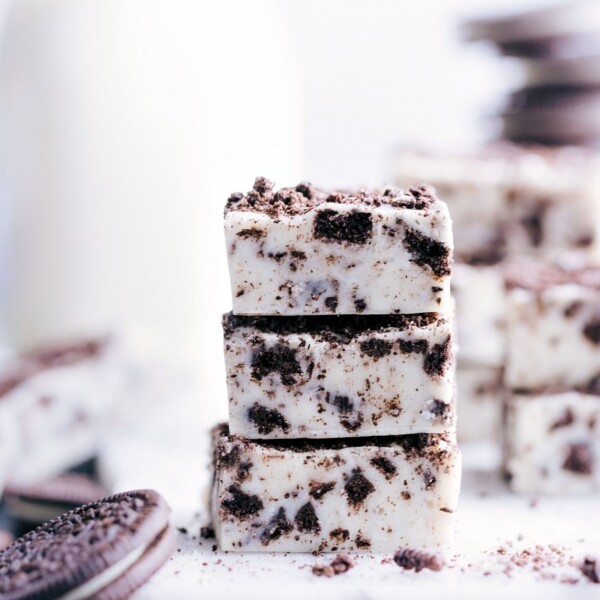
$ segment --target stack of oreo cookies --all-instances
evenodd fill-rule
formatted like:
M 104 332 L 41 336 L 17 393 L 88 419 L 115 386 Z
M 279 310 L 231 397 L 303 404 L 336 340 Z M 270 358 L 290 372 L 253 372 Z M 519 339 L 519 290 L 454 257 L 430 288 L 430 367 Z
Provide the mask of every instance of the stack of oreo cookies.
M 548 145 L 574 145 L 597 146 L 600 139 L 600 3 L 596 0 L 583 0 L 572 2 L 565 2 L 544 9 L 512 16 L 471 21 L 465 28 L 468 40 L 492 42 L 503 56 L 512 57 L 523 67 L 524 76 L 521 86 L 510 95 L 500 115 L 502 123 L 502 138 L 519 143 L 536 143 Z

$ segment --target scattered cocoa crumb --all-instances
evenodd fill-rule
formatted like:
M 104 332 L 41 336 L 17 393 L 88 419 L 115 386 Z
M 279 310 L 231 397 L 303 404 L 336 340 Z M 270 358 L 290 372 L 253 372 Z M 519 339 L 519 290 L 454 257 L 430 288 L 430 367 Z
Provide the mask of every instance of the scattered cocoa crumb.
M 538 499 L 536 497 L 532 497 L 531 499 L 530 497 L 529 504 L 530 508 L 533 508 L 537 507 L 538 503 Z
M 600 583 L 600 566 L 595 558 L 589 556 L 585 557 L 583 563 L 581 563 L 580 568 L 581 573 L 590 581 L 594 583 Z
M 324 565 L 320 563 L 315 564 L 312 568 L 312 573 L 317 576 L 331 577 L 345 572 L 354 567 L 354 564 L 351 558 L 346 554 L 338 554 L 329 565 Z
M 200 535 L 202 539 L 214 539 L 215 537 L 215 531 L 213 527 L 211 526 L 203 526 L 200 530 Z
M 177 527 L 177 531 L 185 535 L 187 535 L 188 531 L 187 528 L 183 527 Z
M 398 566 L 406 570 L 414 569 L 417 573 L 424 569 L 428 569 L 434 571 L 439 571 L 444 567 L 445 562 L 442 556 L 438 554 L 434 554 L 423 551 L 419 551 L 409 548 L 405 548 L 395 552 L 393 559 Z

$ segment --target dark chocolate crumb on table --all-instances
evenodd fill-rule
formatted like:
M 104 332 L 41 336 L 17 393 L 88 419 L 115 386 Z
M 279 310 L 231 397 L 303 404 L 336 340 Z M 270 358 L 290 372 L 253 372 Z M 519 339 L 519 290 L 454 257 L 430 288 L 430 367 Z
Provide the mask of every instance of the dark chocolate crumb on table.
M 593 471 L 594 458 L 591 450 L 588 444 L 582 443 L 571 444 L 569 448 L 568 454 L 563 464 L 563 469 L 582 475 L 591 475 Z
M 278 344 L 268 350 L 264 346 L 253 352 L 251 365 L 252 369 L 252 377 L 260 381 L 264 377 L 274 372 L 279 374 L 284 385 L 293 385 L 296 381 L 295 375 L 299 375 L 302 371 L 294 350 L 283 344 Z
M 444 566 L 444 559 L 438 554 L 415 550 L 409 548 L 405 548 L 397 551 L 394 555 L 393 560 L 398 566 L 406 570 L 414 570 L 418 573 L 424 569 L 428 569 L 434 571 L 441 571 Z
M 407 228 L 403 242 L 406 249 L 410 252 L 413 262 L 422 267 L 429 267 L 436 277 L 440 277 L 447 276 L 451 274 L 452 253 L 449 247 L 439 241 L 428 237 L 416 230 Z

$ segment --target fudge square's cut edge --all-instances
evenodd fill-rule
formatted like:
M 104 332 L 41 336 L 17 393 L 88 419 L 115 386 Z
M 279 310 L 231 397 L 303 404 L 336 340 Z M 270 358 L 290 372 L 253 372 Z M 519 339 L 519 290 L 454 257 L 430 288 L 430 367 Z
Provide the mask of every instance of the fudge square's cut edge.
M 413 188 L 407 192 L 391 188 L 384 191 L 341 192 L 332 194 L 313 192 L 309 199 L 295 188 L 274 191 L 271 184 L 261 180 L 249 194 L 234 194 L 227 203 L 224 221 L 234 314 L 300 315 L 305 314 L 403 314 L 447 311 L 450 306 L 450 277 L 453 258 L 453 243 L 451 221 L 447 206 L 435 197 L 433 190 L 427 187 Z
M 461 466 L 460 452 L 449 436 L 420 434 L 409 436 L 374 437 L 346 440 L 251 441 L 229 435 L 227 426 L 219 426 L 213 430 L 213 484 L 211 496 L 211 511 L 220 550 L 297 552 L 353 550 L 379 552 L 390 552 L 402 546 L 417 548 L 448 548 L 454 539 L 454 518 L 460 486 Z
M 378 316 L 247 317 L 229 314 L 224 316 L 225 356 L 231 433 L 251 439 L 289 438 L 326 438 L 452 432 L 456 427 L 453 337 L 451 323 L 444 315 Z

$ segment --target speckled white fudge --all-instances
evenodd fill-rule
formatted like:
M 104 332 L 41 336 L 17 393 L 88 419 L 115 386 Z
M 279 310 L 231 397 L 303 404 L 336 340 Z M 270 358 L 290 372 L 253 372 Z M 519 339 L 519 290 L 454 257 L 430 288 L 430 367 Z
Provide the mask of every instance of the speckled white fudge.
M 458 436 L 459 441 L 479 441 L 500 440 L 503 428 L 502 418 L 503 402 L 502 368 L 479 366 L 459 366 L 456 371 L 457 390 Z
M 513 395 L 507 402 L 506 442 L 506 461 L 505 468 L 512 490 L 519 493 L 544 494 L 576 494 L 600 491 L 600 397 L 571 391 L 566 393 L 533 395 Z
M 441 199 L 448 203 L 454 226 L 455 256 L 459 260 L 475 264 L 492 264 L 506 256 L 529 255 L 550 259 L 559 258 L 567 251 L 597 259 L 600 251 L 600 174 L 598 155 L 590 151 L 566 147 L 554 149 L 506 145 L 490 146 L 470 155 L 435 155 L 403 151 L 397 155 L 395 165 L 395 183 L 401 186 L 417 185 L 425 181 L 435 187 Z
M 227 202 L 224 221 L 234 313 L 252 315 L 369 314 L 409 314 L 447 311 L 450 305 L 450 280 L 453 246 L 451 223 L 446 205 L 435 197 L 429 188 L 421 187 L 406 191 L 396 190 L 325 193 L 307 184 L 275 191 L 271 182 L 259 177 L 248 194 L 233 194 Z
M 229 400 L 230 429 L 233 434 L 249 438 L 324 438 L 421 433 L 441 433 L 455 430 L 454 381 L 454 366 L 451 322 L 441 315 L 385 316 L 248 317 L 229 314 L 224 317 L 225 354 Z
M 563 389 L 578 388 L 582 391 L 600 387 L 600 268 L 565 269 L 548 267 L 529 261 L 522 261 L 507 269 L 507 284 L 510 289 L 507 298 L 507 354 L 505 382 L 509 389 L 527 391 L 557 387 Z
M 221 550 L 307 552 L 311 551 L 370 550 L 374 552 L 391 552 L 402 546 L 417 548 L 445 547 L 452 543 L 454 530 L 454 513 L 458 500 L 461 472 L 461 458 L 457 446 L 443 436 L 424 434 L 391 438 L 357 438 L 353 440 L 255 442 L 228 435 L 224 425 L 215 431 L 214 454 L 214 477 L 211 504 L 218 544 Z
M 494 367 L 500 367 L 504 364 L 505 346 L 504 313 L 506 305 L 503 274 L 500 266 L 473 266 L 465 264 L 455 264 L 453 271 L 452 290 L 456 305 L 456 325 L 459 360 L 461 364 Z
M 98 448 L 102 425 L 116 394 L 118 372 L 111 363 L 112 343 L 100 339 L 45 349 L 19 358 L 4 366 L 0 374 L 0 431 L 8 433 L 0 438 L 0 456 L 10 452 L 13 456 L 7 478 L 16 483 L 30 483 L 51 477 L 94 456 Z

